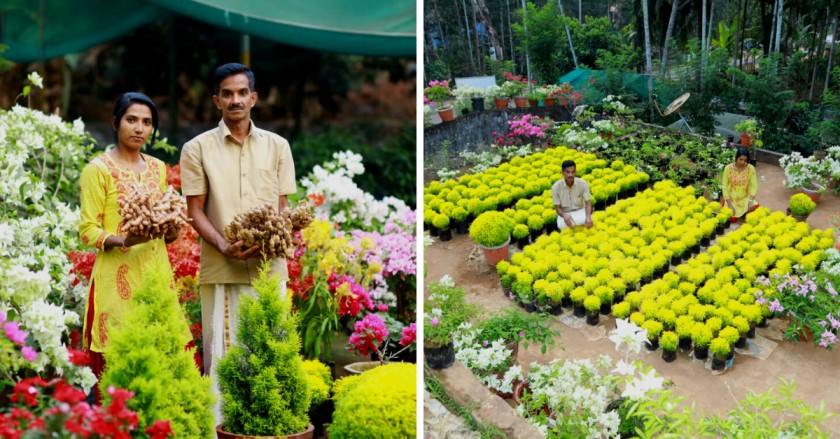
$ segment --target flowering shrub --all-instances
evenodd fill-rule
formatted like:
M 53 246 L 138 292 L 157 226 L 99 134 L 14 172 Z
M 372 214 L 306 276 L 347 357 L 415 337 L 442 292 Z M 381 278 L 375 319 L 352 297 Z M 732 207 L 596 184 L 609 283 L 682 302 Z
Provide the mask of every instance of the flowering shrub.
M 424 103 L 436 102 L 439 106 L 449 99 L 452 93 L 448 81 L 442 81 L 432 80 L 424 90 Z
M 509 97 L 521 96 L 529 86 L 529 83 L 526 77 L 522 77 L 512 74 L 508 72 L 503 72 L 506 81 L 501 87 L 511 94 L 508 94 Z M 536 84 L 536 80 L 531 80 L 530 84 Z
M 78 368 L 70 362 L 61 337 L 73 327 L 80 325 L 80 317 L 86 298 L 86 288 L 71 271 L 71 263 L 66 256 L 69 251 L 78 248 L 77 224 L 80 219 L 77 182 L 82 168 L 88 160 L 93 142 L 82 121 L 64 122 L 60 117 L 17 106 L 9 110 L 0 110 L 0 172 L 4 176 L 0 181 L 0 282 L 0 309 L 7 310 L 31 338 L 31 347 L 40 352 L 32 362 L 21 366 L 38 373 L 49 369 L 66 374 L 68 381 L 88 389 L 96 380 L 88 368 Z
M 126 390 L 109 387 L 107 391 L 107 398 L 110 402 L 105 406 L 91 406 L 85 401 L 86 393 L 60 378 L 47 381 L 37 376 L 16 382 L 10 398 L 12 405 L 3 409 L 4 413 L 0 413 L 0 436 L 10 438 L 33 437 L 58 437 L 72 439 L 82 439 L 145 437 L 153 439 L 162 439 L 175 436 L 168 421 L 156 421 L 142 431 L 138 431 L 139 422 L 138 415 L 126 405 L 135 394 Z
M 781 158 L 779 163 L 785 173 L 786 178 L 783 183 L 789 188 L 807 188 L 816 190 L 823 192 L 828 183 L 831 173 L 833 159 L 828 158 L 820 160 L 812 156 L 806 158 L 795 151 Z
M 506 393 L 512 393 L 515 380 L 521 380 L 523 376 L 521 366 L 514 364 L 511 350 L 506 347 L 507 341 L 500 338 L 489 341 L 483 338 L 480 331 L 474 328 L 468 323 L 463 323 L 453 337 L 456 359 L 469 369 L 489 388 Z
M 757 280 L 764 288 L 755 292 L 757 304 L 768 307 L 769 311 L 778 315 L 790 314 L 790 322 L 783 335 L 785 339 L 794 342 L 806 339 L 806 331 L 812 333 L 814 344 L 831 349 L 838 339 L 837 335 L 840 330 L 840 296 L 835 289 L 833 279 L 819 272 L 818 274 L 795 275 L 787 274 L 783 276 L 775 275 L 768 278 L 761 275 Z
M 452 278 L 447 275 L 436 282 L 429 282 L 428 287 L 431 294 L 425 299 L 424 314 L 424 340 L 428 343 L 432 343 L 443 346 L 452 342 L 453 336 L 462 323 L 468 322 L 477 313 L 477 309 L 472 305 L 467 303 L 464 288 L 456 287 Z
M 495 132 L 492 134 L 495 139 L 494 145 L 501 146 L 518 146 L 538 142 L 546 137 L 546 131 L 550 129 L 553 125 L 553 121 L 549 119 L 541 119 L 534 115 L 526 114 L 527 115 L 517 116 L 508 121 L 509 129 L 507 135 L 501 135 Z
M 314 167 L 311 173 L 300 181 L 308 196 L 316 197 L 324 201 L 313 209 L 316 216 L 322 220 L 334 222 L 343 230 L 361 229 L 381 231 L 385 224 L 390 221 L 401 222 L 411 210 L 403 201 L 390 196 L 378 201 L 370 194 L 363 191 L 352 181 L 353 177 L 364 172 L 361 155 L 348 151 L 333 153 L 333 160 Z
M 382 318 L 376 314 L 369 314 L 361 320 L 354 323 L 354 333 L 350 335 L 348 350 L 362 355 L 366 356 L 371 352 L 375 353 L 381 362 L 386 362 L 412 346 L 416 339 L 416 324 L 412 323 L 408 326 L 403 328 L 401 337 L 398 343 L 404 347 L 399 351 L 388 354 L 386 345 L 384 342 L 390 334 Z

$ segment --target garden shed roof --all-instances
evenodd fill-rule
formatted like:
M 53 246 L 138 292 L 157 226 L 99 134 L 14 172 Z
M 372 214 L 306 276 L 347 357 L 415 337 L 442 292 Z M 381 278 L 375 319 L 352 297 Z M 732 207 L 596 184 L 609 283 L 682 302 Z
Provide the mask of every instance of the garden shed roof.
M 26 0 L 11 0 L 0 3 L 0 43 L 10 46 L 2 57 L 19 62 L 29 62 L 79 52 L 117 37 L 133 29 L 172 13 L 183 15 L 218 26 L 281 43 L 318 50 L 373 56 L 416 56 L 416 0 L 320 0 L 310 1 L 288 0 L 250 0 L 246 2 L 231 0 L 142 0 L 138 2 L 122 2 L 110 0 L 45 0 L 41 2 Z

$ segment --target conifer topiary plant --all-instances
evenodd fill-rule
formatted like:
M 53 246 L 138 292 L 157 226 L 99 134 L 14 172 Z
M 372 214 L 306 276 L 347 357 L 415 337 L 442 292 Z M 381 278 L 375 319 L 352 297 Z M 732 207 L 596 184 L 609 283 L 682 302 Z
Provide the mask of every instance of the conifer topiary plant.
M 132 391 L 136 395 L 127 404 L 130 409 L 137 412 L 139 419 L 138 431 L 142 431 L 156 420 L 169 420 L 176 437 L 212 437 L 214 433 L 212 407 L 213 401 L 210 378 L 201 376 L 195 365 L 192 351 L 184 348 L 191 339 L 185 317 L 178 303 L 177 292 L 172 288 L 173 280 L 172 272 L 167 263 L 153 261 L 144 267 L 142 287 L 131 292 L 132 311 L 124 322 L 109 334 L 108 343 L 104 353 L 107 366 L 99 385 L 108 405 L 108 397 L 103 390 L 111 386 Z
M 291 312 L 291 297 L 279 298 L 280 282 L 279 277 L 270 275 L 265 264 L 253 286 L 258 296 L 257 300 L 244 294 L 241 298 L 236 342 L 218 364 L 218 380 L 221 397 L 222 427 L 225 432 L 246 435 L 290 435 L 308 430 L 309 423 L 308 412 L 311 400 L 307 377 L 299 351 L 301 347 L 297 315 Z

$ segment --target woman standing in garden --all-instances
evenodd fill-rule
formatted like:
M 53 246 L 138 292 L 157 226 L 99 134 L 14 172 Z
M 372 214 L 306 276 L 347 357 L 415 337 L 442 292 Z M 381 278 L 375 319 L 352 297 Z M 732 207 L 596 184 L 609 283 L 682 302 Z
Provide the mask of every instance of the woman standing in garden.
M 83 244 L 96 248 L 97 256 L 92 272 L 84 323 L 84 346 L 90 358 L 93 371 L 97 378 L 101 377 L 105 364 L 102 353 L 108 340 L 108 334 L 122 323 L 130 312 L 132 291 L 141 284 L 143 265 L 158 258 L 169 265 L 165 243 L 177 240 L 177 234 L 158 240 L 119 231 L 121 220 L 118 199 L 126 196 L 127 190 L 140 185 L 147 191 L 163 193 L 167 188 L 164 162 L 140 152 L 147 141 L 154 142 L 159 122 L 157 110 L 150 98 L 140 93 L 124 93 L 116 102 L 112 122 L 116 140 L 116 147 L 96 157 L 84 168 L 80 177 L 80 195 L 82 220 L 79 230 Z M 101 396 L 97 387 L 97 399 Z
M 755 198 L 757 193 L 757 181 L 755 167 L 748 163 L 749 157 L 749 151 L 745 148 L 738 148 L 735 161 L 725 167 L 723 175 L 722 189 L 725 205 L 733 211 L 733 218 L 739 218 L 755 209 L 757 205 Z

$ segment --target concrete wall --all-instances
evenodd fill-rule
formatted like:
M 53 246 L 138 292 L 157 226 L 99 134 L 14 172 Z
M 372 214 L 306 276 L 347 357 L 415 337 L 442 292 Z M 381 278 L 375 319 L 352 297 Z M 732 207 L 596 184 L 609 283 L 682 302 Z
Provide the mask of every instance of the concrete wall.
M 514 117 L 530 114 L 540 117 L 548 117 L 556 121 L 570 121 L 570 112 L 564 107 L 555 106 L 553 107 L 536 107 L 499 109 L 490 109 L 480 112 L 471 112 L 464 115 L 457 115 L 454 121 L 439 123 L 424 129 L 424 157 L 430 157 L 440 152 L 444 145 L 447 153 L 454 155 L 466 150 L 474 151 L 483 145 L 490 145 L 493 141 L 493 132 L 506 135 L 509 127 L 507 122 Z

